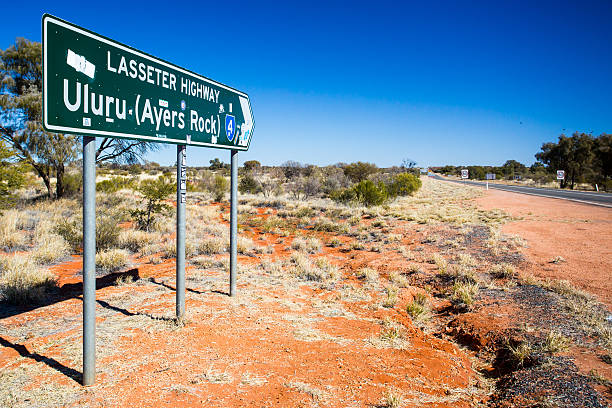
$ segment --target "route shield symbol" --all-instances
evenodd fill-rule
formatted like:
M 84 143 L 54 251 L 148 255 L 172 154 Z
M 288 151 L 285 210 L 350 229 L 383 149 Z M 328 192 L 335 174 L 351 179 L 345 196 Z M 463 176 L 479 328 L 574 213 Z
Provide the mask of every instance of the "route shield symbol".
M 234 138 L 236 125 L 234 116 L 227 114 L 225 118 L 225 125 L 226 133 L 228 141 L 232 142 Z

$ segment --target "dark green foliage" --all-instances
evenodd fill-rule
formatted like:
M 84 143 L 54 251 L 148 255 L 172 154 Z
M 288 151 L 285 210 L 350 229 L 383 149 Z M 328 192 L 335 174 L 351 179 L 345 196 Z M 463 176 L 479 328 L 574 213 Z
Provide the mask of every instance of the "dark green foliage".
M 209 169 L 211 170 L 215 170 L 226 169 L 230 168 L 230 165 L 224 163 L 217 158 L 213 158 L 215 159 L 209 161 L 210 163 Z
M 347 189 L 341 189 L 333 191 L 328 195 L 334 201 L 345 204 L 358 203 L 368 206 L 381 205 L 388 201 L 400 196 L 412 195 L 421 187 L 422 183 L 419 177 L 411 173 L 399 173 L 392 177 L 378 177 L 379 180 L 376 184 L 373 180 L 363 180 L 352 187 Z
M 355 190 L 352 188 L 348 188 L 346 189 L 341 189 L 333 191 L 329 193 L 329 198 L 336 202 L 338 202 L 347 205 L 353 202 L 357 202 L 357 196 Z
M 0 140 L 0 206 L 4 205 L 12 199 L 14 192 L 22 186 L 24 182 L 24 166 L 20 163 L 14 161 L 15 152 L 11 149 L 6 147 L 4 143 Z
M 136 209 L 129 212 L 136 223 L 138 228 L 144 230 L 149 231 L 151 225 L 154 221 L 155 215 L 171 209 L 171 206 L 162 202 L 171 194 L 176 191 L 176 183 L 172 182 L 169 177 L 161 176 L 157 179 L 153 180 L 143 180 L 137 190 L 143 195 L 143 200 L 145 205 L 145 209 Z
M 42 48 L 40 43 L 32 42 L 18 37 L 15 44 L 0 52 L 0 138 L 13 148 L 17 159 L 23 163 L 32 167 L 43 180 L 48 192 L 49 197 L 53 197 L 51 178 L 56 177 L 55 197 L 59 198 L 64 195 L 64 179 L 66 166 L 77 157 L 78 138 L 73 135 L 51 133 L 45 132 L 41 125 L 42 109 L 41 97 L 42 83 Z
M 261 168 L 261 164 L 259 161 L 255 160 L 248 160 L 250 161 L 245 161 L 243 166 L 245 170 L 250 171 L 256 170 L 260 168 Z
M 594 184 L 598 181 L 605 185 L 606 180 L 612 175 L 605 172 L 610 169 L 609 159 L 610 139 L 610 135 L 604 134 L 596 138 L 589 134 L 575 132 L 570 138 L 564 135 L 559 136 L 558 143 L 549 142 L 542 145 L 541 151 L 534 156 L 540 161 L 547 165 L 548 170 L 553 173 L 557 170 L 565 170 L 565 179 L 561 183 L 561 187 L 569 186 L 572 190 L 577 182 L 590 182 Z M 605 155 L 607 149 L 608 156 L 606 161 Z
M 345 166 L 343 170 L 345 175 L 350 178 L 353 182 L 357 183 L 362 181 L 366 179 L 371 175 L 377 172 L 378 168 L 375 164 L 360 162 L 356 162 Z
M 248 173 L 241 177 L 238 185 L 238 189 L 240 193 L 248 193 L 255 194 L 261 191 L 261 187 L 255 178 L 250 174 Z
M 388 193 L 385 184 L 381 182 L 377 185 L 370 180 L 364 180 L 356 184 L 353 188 L 357 197 L 357 201 L 368 207 L 382 204 L 387 201 L 388 197 Z
M 71 173 L 65 174 L 64 179 L 64 194 L 67 196 L 74 196 L 82 192 L 82 172 L 77 172 L 75 173 Z

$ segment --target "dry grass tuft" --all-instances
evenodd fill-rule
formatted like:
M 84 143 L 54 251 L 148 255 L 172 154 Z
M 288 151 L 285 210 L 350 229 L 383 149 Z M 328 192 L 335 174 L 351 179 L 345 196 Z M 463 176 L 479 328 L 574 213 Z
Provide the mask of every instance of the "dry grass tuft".
M 19 212 L 14 210 L 10 210 L 5 212 L 0 218 L 0 248 L 15 249 L 25 245 L 26 241 L 26 235 L 17 229 L 20 217 Z
M 406 310 L 409 315 L 414 319 L 419 320 L 423 320 L 428 317 L 430 312 L 429 303 L 428 299 L 426 295 L 422 293 L 418 293 L 414 295 L 414 296 L 412 301 L 406 306 Z
M 338 280 L 339 275 L 338 268 L 332 264 L 325 258 L 319 258 L 313 263 L 310 258 L 302 253 L 294 252 L 290 258 L 291 269 L 290 270 L 293 275 L 303 280 L 321 282 Z
M 369 283 L 374 283 L 378 281 L 379 276 L 378 271 L 372 268 L 365 267 L 358 270 L 355 274 L 359 279 L 364 280 Z
M 197 249 L 198 253 L 209 255 L 217 254 L 222 253 L 226 251 L 229 243 L 227 239 L 212 237 L 214 238 L 203 238 L 198 244 Z
M 383 348 L 406 349 L 409 344 L 405 337 L 405 330 L 401 324 L 390 319 L 388 318 L 381 321 L 383 328 L 378 336 L 372 336 L 367 341 L 369 344 L 377 348 Z
M 293 381 L 285 384 L 286 387 L 291 388 L 308 395 L 315 400 L 320 401 L 326 398 L 327 394 L 324 392 L 304 382 Z
M 8 303 L 21 305 L 35 303 L 40 303 L 46 299 L 50 291 L 57 287 L 57 282 L 55 277 L 51 272 L 37 267 L 31 258 L 22 256 L 6 256 L 0 258 L 0 297 Z
M 120 249 L 109 249 L 97 253 L 95 259 L 96 268 L 103 273 L 111 273 L 119 270 L 123 268 L 128 265 L 129 258 L 129 254 L 126 250 Z
M 514 346 L 510 344 L 507 345 L 513 363 L 518 367 L 523 367 L 526 362 L 530 361 L 534 350 L 529 342 L 524 341 L 517 344 L 519 345 Z
M 398 294 L 399 290 L 397 287 L 393 286 L 389 286 L 385 288 L 385 292 L 386 296 L 382 304 L 383 307 L 388 308 L 392 308 L 397 304 L 398 300 Z
M 512 278 L 516 276 L 516 269 L 511 264 L 503 263 L 498 265 L 494 265 L 491 269 L 489 273 L 493 276 L 500 279 L 505 278 Z
M 160 241 L 161 234 L 150 233 L 145 231 L 130 229 L 126 230 L 122 230 L 119 235 L 118 240 L 118 247 L 129 250 L 133 252 L 139 252 L 143 248 Z
M 241 380 L 241 384 L 245 385 L 254 386 L 261 386 L 267 383 L 267 379 L 265 377 L 254 374 L 247 372 L 246 372 L 242 374 Z
M 405 288 L 410 286 L 410 284 L 408 280 L 401 272 L 397 271 L 393 271 L 389 273 L 389 280 L 397 286 L 401 288 Z
M 320 240 L 314 237 L 309 238 L 297 237 L 293 240 L 291 245 L 292 249 L 302 252 L 305 252 L 313 254 L 318 252 L 321 250 L 322 244 Z
M 548 332 L 547 336 L 543 345 L 543 350 L 549 353 L 554 354 L 561 352 L 567 351 L 570 346 L 570 340 L 562 334 L 554 330 Z
M 40 264 L 46 265 L 47 264 L 51 264 L 62 260 L 69 255 L 70 248 L 65 239 L 58 235 L 54 234 L 49 234 L 38 237 L 36 246 L 31 255 L 34 261 Z
M 461 303 L 467 306 L 472 306 L 474 302 L 474 298 L 479 290 L 479 285 L 476 283 L 471 283 L 459 281 L 453 285 L 452 289 L 451 298 L 453 301 Z
M 381 405 L 379 405 L 380 408 L 384 407 L 385 408 L 399 408 L 404 404 L 404 399 L 400 393 L 396 391 L 388 389 L 385 393 L 383 397 L 383 401 Z

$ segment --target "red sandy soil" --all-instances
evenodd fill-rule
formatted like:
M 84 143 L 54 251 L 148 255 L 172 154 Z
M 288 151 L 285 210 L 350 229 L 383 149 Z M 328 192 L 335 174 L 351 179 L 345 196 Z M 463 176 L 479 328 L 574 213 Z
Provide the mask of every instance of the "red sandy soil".
M 505 234 L 517 234 L 527 240 L 527 247 L 522 251 L 530 261 L 527 271 L 537 277 L 569 280 L 577 287 L 594 294 L 612 311 L 612 209 L 557 199 L 546 198 L 489 189 L 484 197 L 477 200 L 478 204 L 486 209 L 500 208 L 519 219 L 502 226 Z M 552 262 L 558 255 L 565 260 L 557 263 Z
M 346 250 L 353 239 L 341 236 L 341 248 L 324 247 L 320 254 L 339 267 L 344 279 L 331 287 L 321 287 L 294 279 L 278 277 L 256 268 L 261 259 L 276 260 L 289 257 L 293 235 L 284 237 L 249 227 L 245 233 L 261 248 L 273 246 L 273 253 L 239 257 L 239 263 L 249 268 L 239 274 L 237 298 L 227 297 L 227 272 L 187 267 L 187 325 L 177 328 L 164 321 L 174 313 L 174 260 L 167 260 L 154 266 L 145 259 L 133 259 L 135 273 L 142 279 L 131 285 L 102 287 L 97 290 L 98 357 L 96 386 L 80 387 L 81 294 L 67 295 L 58 302 L 0 319 L 0 375 L 15 376 L 18 369 L 31 367 L 32 377 L 17 393 L 19 407 L 32 405 L 23 399 L 36 395 L 36 389 L 57 390 L 61 403 L 37 401 L 41 406 L 160 407 L 377 407 L 389 389 L 404 395 L 404 407 L 473 407 L 486 400 L 485 388 L 472 366 L 472 353 L 417 327 L 407 314 L 405 306 L 420 289 L 416 287 L 401 288 L 397 305 L 389 309 L 381 307 L 388 272 L 407 270 L 408 262 L 391 247 L 401 244 L 416 253 L 424 276 L 435 274 L 435 266 L 423 262 L 429 256 L 418 243 L 434 227 L 389 220 L 389 232 L 404 234 L 402 242 L 382 247 L 382 252 Z M 611 307 L 612 210 L 556 200 L 491 190 L 476 202 L 484 208 L 500 208 L 521 219 L 504 225 L 504 233 L 521 235 L 529 246 L 522 251 L 529 260 L 526 271 L 538 276 L 570 280 L 576 285 L 595 294 Z M 475 350 L 496 342 L 514 316 L 514 308 L 485 304 L 476 312 L 458 316 L 447 331 L 470 332 Z M 372 343 L 385 329 L 380 321 L 386 318 L 400 324 L 406 343 L 405 349 L 375 347 Z M 78 286 L 81 259 L 77 257 L 53 268 L 63 289 Z M 377 288 L 356 279 L 352 272 L 366 266 L 378 269 L 381 275 Z M 577 362 L 583 370 L 599 367 L 590 354 Z M 442 310 L 449 301 L 431 299 L 433 309 Z M 334 234 L 309 232 L 327 243 Z M 561 255 L 566 261 L 555 265 L 548 262 Z M 356 292 L 367 295 L 363 298 L 349 298 Z M 259 208 L 258 216 L 265 217 L 264 210 Z
M 470 407 L 485 397 L 475 387 L 479 380 L 472 368 L 470 354 L 450 342 L 426 333 L 414 325 L 404 309 L 414 290 L 402 288 L 397 307 L 387 309 L 380 306 L 383 290 L 366 288 L 371 300 L 343 300 L 343 284 L 359 289 L 365 284 L 349 275 L 352 269 L 366 265 L 390 268 L 402 266 L 401 255 L 354 251 L 344 254 L 337 248 L 324 247 L 322 254 L 340 267 L 345 279 L 332 288 L 322 289 L 294 279 L 274 284 L 264 271 L 253 269 L 239 275 L 238 297 L 227 297 L 227 277 L 225 273 L 187 268 L 187 303 L 188 321 L 184 328 L 172 328 L 159 319 L 172 316 L 174 309 L 174 262 L 169 260 L 157 265 L 135 263 L 140 282 L 124 286 L 108 286 L 97 290 L 98 359 L 96 386 L 86 388 L 79 386 L 81 327 L 81 306 L 80 295 L 46 306 L 4 318 L 0 323 L 10 335 L 3 335 L 0 350 L 0 370 L 13 370 L 32 364 L 39 373 L 30 384 L 18 391 L 24 399 L 31 389 L 55 387 L 66 396 L 67 406 L 144 407 L 376 407 L 390 389 L 407 396 L 405 407 Z M 385 329 L 380 321 L 386 317 L 400 324 L 407 345 L 405 349 L 376 347 L 370 343 Z M 292 236 L 284 238 L 268 233 L 262 241 L 256 228 L 246 233 L 260 246 L 274 245 L 274 254 L 258 256 L 273 260 L 287 255 Z M 79 281 L 80 258 L 52 267 L 64 288 Z M 257 257 L 238 256 L 241 265 L 258 264 Z M 146 324 L 133 329 L 129 319 Z M 404 231 L 407 246 L 415 239 Z M 202 278 L 212 280 L 212 284 L 196 280 Z M 77 348 L 76 353 L 65 351 L 69 347 Z M 326 241 L 325 234 L 316 234 Z

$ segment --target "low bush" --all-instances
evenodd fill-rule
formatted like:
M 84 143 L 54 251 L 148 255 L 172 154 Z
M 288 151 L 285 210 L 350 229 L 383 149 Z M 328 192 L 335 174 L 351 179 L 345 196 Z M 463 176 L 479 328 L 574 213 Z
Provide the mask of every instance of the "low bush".
M 121 230 L 115 218 L 111 216 L 102 216 L 100 215 L 96 217 L 96 245 L 97 249 L 101 250 L 113 247 L 117 245 L 118 240 Z M 81 216 L 70 219 L 63 219 L 54 227 L 54 233 L 62 237 L 74 250 L 80 250 L 83 240 L 83 222 Z
M 96 219 L 96 248 L 100 250 L 111 248 L 116 246 L 118 241 L 121 230 L 117 223 L 116 219 L 110 216 L 97 216 Z
M 162 176 L 155 180 L 143 180 L 137 190 L 142 194 L 145 207 L 144 209 L 135 209 L 130 212 L 139 229 L 149 231 L 152 224 L 154 223 L 156 215 L 169 211 L 172 207 L 162 202 L 170 195 L 176 191 L 176 184 L 171 181 L 170 177 Z
M 261 190 L 261 186 L 257 180 L 250 174 L 246 174 L 241 177 L 238 186 L 238 192 L 243 193 L 258 194 Z
M 100 192 L 109 193 L 114 193 L 122 189 L 134 189 L 135 185 L 134 180 L 130 178 L 124 177 L 112 177 L 112 178 L 98 182 L 96 185 L 96 191 Z
M 221 202 L 224 198 L 225 194 L 229 189 L 229 183 L 227 179 L 219 174 L 215 176 L 212 187 L 212 191 L 215 202 Z
M 82 188 L 82 175 L 79 171 L 75 173 L 71 173 L 65 174 L 63 179 L 64 187 L 64 195 L 67 197 L 74 196 L 81 192 Z

